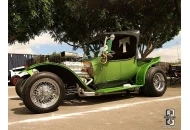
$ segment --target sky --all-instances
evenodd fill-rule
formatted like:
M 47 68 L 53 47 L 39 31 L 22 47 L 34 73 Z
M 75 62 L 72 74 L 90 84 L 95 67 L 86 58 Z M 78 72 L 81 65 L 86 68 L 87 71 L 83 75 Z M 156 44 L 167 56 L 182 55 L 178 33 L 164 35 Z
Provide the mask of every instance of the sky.
M 162 48 L 156 49 L 151 53 L 147 56 L 149 57 L 152 57 L 161 56 L 161 61 L 166 62 L 175 62 L 179 60 L 177 59 L 181 59 L 181 32 L 178 32 L 180 33 L 171 40 L 163 44 Z
M 45 33 L 38 37 L 35 37 L 35 39 L 29 41 L 29 43 L 23 44 L 15 43 L 14 45 L 8 46 L 8 53 L 27 54 L 42 54 L 46 55 L 47 54 L 51 54 L 54 52 L 55 52 L 59 53 L 63 51 L 74 52 L 73 50 L 72 47 L 65 43 L 59 44 L 53 41 L 55 40 L 51 38 L 49 34 Z M 156 49 L 149 55 L 148 56 L 148 57 L 152 57 L 161 56 L 161 61 L 166 62 L 175 62 L 179 59 L 181 59 L 181 32 L 176 36 L 172 39 L 172 40 L 165 43 L 162 48 Z M 84 53 L 83 52 L 82 49 L 77 49 L 79 50 L 74 51 L 80 54 Z

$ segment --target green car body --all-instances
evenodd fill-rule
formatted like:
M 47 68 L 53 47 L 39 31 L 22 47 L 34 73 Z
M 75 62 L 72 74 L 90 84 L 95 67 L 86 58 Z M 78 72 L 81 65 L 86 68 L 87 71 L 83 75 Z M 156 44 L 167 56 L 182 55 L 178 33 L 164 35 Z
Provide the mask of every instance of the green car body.
M 139 61 L 136 59 L 135 61 L 134 58 L 133 58 L 120 61 L 111 61 L 107 64 L 106 65 L 102 65 L 99 61 L 99 58 L 98 58 L 91 60 L 92 65 L 93 69 L 94 77 L 94 83 L 96 84 L 100 84 L 103 86 L 105 86 L 104 89 L 102 89 L 94 92 L 100 93 L 101 94 L 102 93 L 118 91 L 128 89 L 135 87 L 140 87 L 144 85 L 145 83 L 145 79 L 147 70 L 153 65 L 154 65 L 159 62 L 160 58 L 161 57 L 157 57 L 152 59 L 147 62 Z M 42 68 L 45 66 L 52 67 L 61 71 L 61 69 L 66 70 L 71 73 L 76 80 L 78 84 L 80 84 L 82 88 L 88 89 L 90 91 L 95 91 L 83 83 L 83 82 L 77 74 L 67 67 L 63 65 L 55 63 L 47 62 L 43 62 L 45 63 L 41 63 L 30 66 L 30 67 L 23 71 L 27 72 L 28 74 L 32 76 L 33 74 L 33 69 L 37 69 L 38 70 L 40 68 L 41 71 L 49 71 L 45 69 L 46 70 L 41 69 Z M 116 86 L 115 87 L 112 81 L 122 82 L 130 79 L 132 78 L 135 77 L 135 84 L 133 84 L 133 87 L 129 87 L 129 88 L 126 87 L 119 89 Z M 112 84 L 113 84 L 113 88 L 114 87 L 112 91 L 106 91 L 106 87 L 105 85 L 109 85 L 110 87 L 109 83 Z
M 33 100 L 31 95 L 36 96 L 31 91 L 38 88 L 38 86 L 34 87 L 35 80 L 42 80 L 44 76 L 39 76 L 44 74 L 57 76 L 61 83 L 67 84 L 64 89 L 64 94 L 68 86 L 76 86 L 79 96 L 94 96 L 98 95 L 111 94 L 117 92 L 122 92 L 131 89 L 138 88 L 139 91 L 141 87 L 143 92 L 150 96 L 159 96 L 163 95 L 166 89 L 166 78 L 164 74 L 160 69 L 153 67 L 157 63 L 160 61 L 160 57 L 145 59 L 139 59 L 138 57 L 137 48 L 139 40 L 139 31 L 126 31 L 124 32 L 116 32 L 106 33 L 102 36 L 91 41 L 87 46 L 95 45 L 100 42 L 104 49 L 107 40 L 109 35 L 114 35 L 114 39 L 109 38 L 114 42 L 111 46 L 113 51 L 115 51 L 111 55 L 100 51 L 100 46 L 98 49 L 100 55 L 95 56 L 95 52 L 91 58 L 84 59 L 82 66 L 83 70 L 87 74 L 84 76 L 78 74 L 72 69 L 68 66 L 61 64 L 49 62 L 46 62 L 33 65 L 27 68 L 24 72 L 27 72 L 30 76 L 23 85 L 22 95 L 23 100 L 27 108 L 36 113 L 40 113 L 52 111 L 59 106 L 55 102 L 52 106 L 45 109 L 39 105 L 36 105 Z M 158 84 L 158 82 L 160 86 L 154 88 L 154 84 Z M 156 81 L 156 75 L 158 77 L 157 80 L 160 80 L 160 82 Z M 147 73 L 150 73 L 151 77 L 147 77 L 150 75 Z M 150 93 L 147 89 L 151 89 Z M 129 47 L 126 46 L 129 42 Z M 129 51 L 125 49 L 130 48 Z M 155 79 L 155 83 L 152 83 L 154 80 Z M 150 88 L 153 86 L 154 89 Z

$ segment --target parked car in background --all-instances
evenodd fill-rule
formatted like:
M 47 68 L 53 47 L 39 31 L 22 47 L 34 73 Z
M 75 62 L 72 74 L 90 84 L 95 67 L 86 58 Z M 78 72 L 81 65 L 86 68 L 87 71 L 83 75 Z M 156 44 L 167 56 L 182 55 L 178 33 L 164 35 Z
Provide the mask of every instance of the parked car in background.
M 15 86 L 19 78 L 25 75 L 26 74 L 28 73 L 21 73 L 21 74 L 19 73 L 27 67 L 25 66 L 19 66 L 21 67 L 12 68 L 12 69 L 8 71 L 8 83 L 10 83 L 10 84 Z
M 175 73 L 177 77 L 181 77 L 181 64 L 174 64 L 176 65 L 172 65 L 172 69 Z
M 173 77 L 181 77 L 181 64 L 176 64 L 172 65 L 169 66 L 171 66 L 171 72 L 169 72 L 169 69 L 170 67 L 168 68 L 166 74 L 168 75 L 166 76 Z M 171 73 L 172 73 L 172 74 L 171 75 Z

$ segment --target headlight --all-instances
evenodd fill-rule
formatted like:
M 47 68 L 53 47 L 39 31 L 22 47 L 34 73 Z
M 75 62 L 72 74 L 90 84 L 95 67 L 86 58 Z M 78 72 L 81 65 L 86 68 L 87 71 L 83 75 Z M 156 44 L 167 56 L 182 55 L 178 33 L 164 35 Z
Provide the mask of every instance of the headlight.
M 32 69 L 33 74 L 38 73 L 40 72 L 36 69 Z
M 91 77 L 95 76 L 93 74 L 93 67 L 91 62 L 83 62 L 84 67 L 83 67 L 81 71 L 84 71 L 88 73 L 90 77 Z

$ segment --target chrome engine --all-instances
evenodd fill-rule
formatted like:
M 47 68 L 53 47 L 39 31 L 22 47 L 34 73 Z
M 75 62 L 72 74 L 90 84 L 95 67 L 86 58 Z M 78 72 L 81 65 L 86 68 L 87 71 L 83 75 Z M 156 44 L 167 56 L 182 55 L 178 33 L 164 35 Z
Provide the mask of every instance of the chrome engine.
M 88 73 L 89 72 L 83 71 L 81 70 L 83 70 L 85 65 L 84 66 L 83 62 L 74 62 L 66 61 L 61 63 L 65 65 L 65 66 L 69 68 L 77 74 L 86 85 L 88 85 L 93 81 L 92 78 L 91 79 Z
M 67 67 L 71 69 L 73 71 L 80 77 L 84 77 L 88 78 L 89 76 L 87 72 L 80 71 L 84 68 L 84 64 L 81 62 L 74 62 L 66 61 L 61 63 L 63 64 Z
M 87 62 L 76 62 L 67 61 L 60 63 L 62 64 L 69 68 L 78 75 L 83 82 L 87 85 L 90 85 L 93 81 L 93 68 L 91 63 Z M 76 86 L 67 86 L 66 89 L 66 95 L 72 94 L 74 93 L 78 93 L 79 96 L 85 95 L 87 96 L 89 95 L 89 92 L 86 92 L 76 84 Z M 62 52 L 61 55 L 61 57 L 66 57 L 79 58 L 80 56 L 78 54 L 74 53 Z M 93 94 L 90 93 L 90 95 L 94 95 L 95 95 L 94 91 Z

